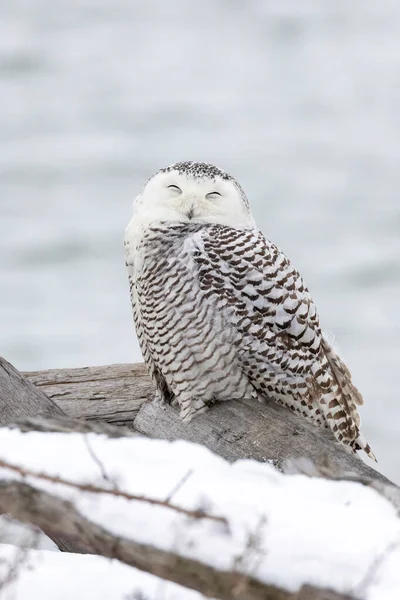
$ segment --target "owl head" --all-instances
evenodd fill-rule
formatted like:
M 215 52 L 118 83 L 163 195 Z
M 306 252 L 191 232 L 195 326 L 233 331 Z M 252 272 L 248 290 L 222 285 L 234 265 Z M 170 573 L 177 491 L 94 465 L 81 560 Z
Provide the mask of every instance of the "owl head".
M 162 169 L 151 177 L 135 201 L 133 218 L 137 225 L 140 221 L 143 226 L 163 222 L 171 222 L 176 223 L 189 222 L 203 224 L 219 224 L 239 228 L 254 226 L 248 200 L 239 183 L 231 176 L 222 170 L 210 164 L 198 162 L 179 162 Z

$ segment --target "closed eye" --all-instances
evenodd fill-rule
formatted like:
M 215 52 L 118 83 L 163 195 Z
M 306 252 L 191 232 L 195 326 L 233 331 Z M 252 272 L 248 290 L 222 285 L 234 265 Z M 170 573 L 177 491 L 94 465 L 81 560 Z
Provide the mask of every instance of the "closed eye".
M 208 193 L 206 196 L 207 199 L 214 199 L 221 196 L 221 194 L 219 192 L 215 191 Z
M 169 184 L 168 189 L 170 189 L 176 192 L 181 193 L 182 191 L 178 186 L 174 185 L 170 185 Z

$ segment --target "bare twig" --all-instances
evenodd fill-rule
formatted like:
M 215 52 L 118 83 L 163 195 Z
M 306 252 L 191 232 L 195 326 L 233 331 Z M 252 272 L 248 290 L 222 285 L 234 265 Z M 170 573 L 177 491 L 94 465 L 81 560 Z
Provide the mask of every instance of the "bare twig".
M 89 483 L 83 484 L 64 479 L 58 476 L 53 476 L 43 473 L 34 471 L 12 464 L 0 459 L 0 467 L 5 468 L 17 473 L 23 477 L 32 477 L 53 483 L 60 484 L 86 492 L 92 493 L 105 494 L 124 498 L 128 500 L 143 502 L 154 505 L 166 508 L 195 519 L 206 519 L 221 523 L 227 526 L 228 524 L 225 518 L 223 517 L 209 515 L 200 510 L 188 510 L 165 501 L 155 499 L 140 495 L 136 495 L 117 489 L 107 489 Z
M 118 489 L 117 483 L 109 477 L 103 464 L 97 456 L 94 451 L 89 441 L 87 434 L 83 435 L 84 442 L 92 459 L 99 468 L 103 480 L 110 484 L 114 489 Z
M 169 494 L 165 500 L 166 502 L 170 502 L 172 498 L 177 492 L 178 490 L 182 488 L 182 487 L 193 473 L 193 469 L 190 469 L 175 486 Z

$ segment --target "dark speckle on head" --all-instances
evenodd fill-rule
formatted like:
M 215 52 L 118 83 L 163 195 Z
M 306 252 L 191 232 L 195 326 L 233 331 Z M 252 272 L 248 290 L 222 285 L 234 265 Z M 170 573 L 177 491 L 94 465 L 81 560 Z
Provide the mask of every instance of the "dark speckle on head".
M 179 162 L 162 169 L 161 172 L 165 172 L 176 171 L 180 174 L 185 174 L 197 178 L 207 178 L 214 179 L 218 177 L 227 180 L 234 180 L 234 178 L 227 173 L 215 166 L 207 163 L 190 161 L 186 161 L 184 162 Z

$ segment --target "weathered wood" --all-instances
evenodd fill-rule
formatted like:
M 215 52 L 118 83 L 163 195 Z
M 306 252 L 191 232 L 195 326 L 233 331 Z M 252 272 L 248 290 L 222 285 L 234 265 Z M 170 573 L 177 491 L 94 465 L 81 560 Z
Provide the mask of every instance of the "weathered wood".
M 14 422 L 23 417 L 36 417 L 40 416 L 51 417 L 61 417 L 65 414 L 62 409 L 31 382 L 27 380 L 24 376 L 9 363 L 4 358 L 0 357 L 0 425 L 5 425 Z M 75 552 L 86 552 L 83 548 L 69 539 L 61 536 L 53 537 L 48 534 L 62 551 Z
M 340 473 L 350 471 L 360 476 L 387 483 L 391 482 L 360 459 L 358 455 L 351 454 L 336 442 L 329 430 L 313 426 L 288 410 L 272 402 L 262 404 L 255 402 L 230 401 L 214 405 L 207 414 L 197 416 L 188 426 L 181 422 L 175 409 L 148 401 L 154 396 L 154 389 L 143 364 L 121 365 L 53 370 L 25 373 L 28 379 L 47 394 L 70 416 L 131 427 L 148 436 L 173 440 L 178 438 L 203 444 L 231 462 L 240 458 L 252 458 L 262 461 L 271 461 L 280 469 L 285 461 L 292 458 L 307 457 L 315 464 L 326 462 Z
M 0 357 L 0 424 L 3 425 L 13 421 L 18 417 L 27 416 L 39 416 L 37 415 L 50 416 L 63 415 L 64 413 L 55 402 L 48 398 L 44 393 L 39 390 L 8 362 L 4 358 Z
M 118 537 L 106 529 L 90 521 L 77 512 L 71 503 L 19 481 L 0 481 L 0 508 L 20 521 L 37 526 L 44 530 L 50 530 L 55 535 L 64 535 L 84 541 L 88 552 L 92 552 L 110 558 L 115 558 L 127 564 L 162 578 L 195 590 L 207 596 L 228 600 L 234 599 L 239 600 L 350 600 L 349 596 L 340 595 L 330 591 L 305 586 L 297 593 L 292 593 L 261 582 L 251 577 L 234 572 L 221 571 L 209 565 L 128 538 Z
M 336 442 L 330 430 L 316 427 L 273 402 L 262 404 L 250 401 L 230 401 L 216 404 L 206 413 L 199 415 L 188 426 L 179 419 L 177 409 L 170 406 L 161 406 L 154 402 L 147 402 L 142 406 L 134 422 L 135 430 L 150 437 L 172 440 L 181 439 L 201 444 L 230 461 L 245 458 L 271 462 L 281 470 L 286 460 L 307 457 L 318 466 L 321 462 L 329 464 L 330 468 L 339 472 L 351 472 L 358 475 L 390 484 L 389 480 L 361 460 L 358 455 L 349 452 Z
M 47 432 L 68 433 L 90 433 L 103 434 L 110 438 L 131 437 L 140 435 L 131 429 L 121 426 L 117 426 L 103 422 L 87 421 L 80 419 L 76 419 L 65 416 L 55 418 L 25 417 L 16 419 L 15 424 L 10 425 L 10 428 L 17 428 L 23 432 L 35 431 L 47 433 Z
M 153 387 L 146 370 L 144 364 L 117 364 L 98 367 L 88 367 L 72 369 L 50 370 L 24 373 L 25 376 L 59 406 L 69 417 L 102 420 L 118 425 L 131 425 L 142 403 L 150 398 L 153 393 Z

